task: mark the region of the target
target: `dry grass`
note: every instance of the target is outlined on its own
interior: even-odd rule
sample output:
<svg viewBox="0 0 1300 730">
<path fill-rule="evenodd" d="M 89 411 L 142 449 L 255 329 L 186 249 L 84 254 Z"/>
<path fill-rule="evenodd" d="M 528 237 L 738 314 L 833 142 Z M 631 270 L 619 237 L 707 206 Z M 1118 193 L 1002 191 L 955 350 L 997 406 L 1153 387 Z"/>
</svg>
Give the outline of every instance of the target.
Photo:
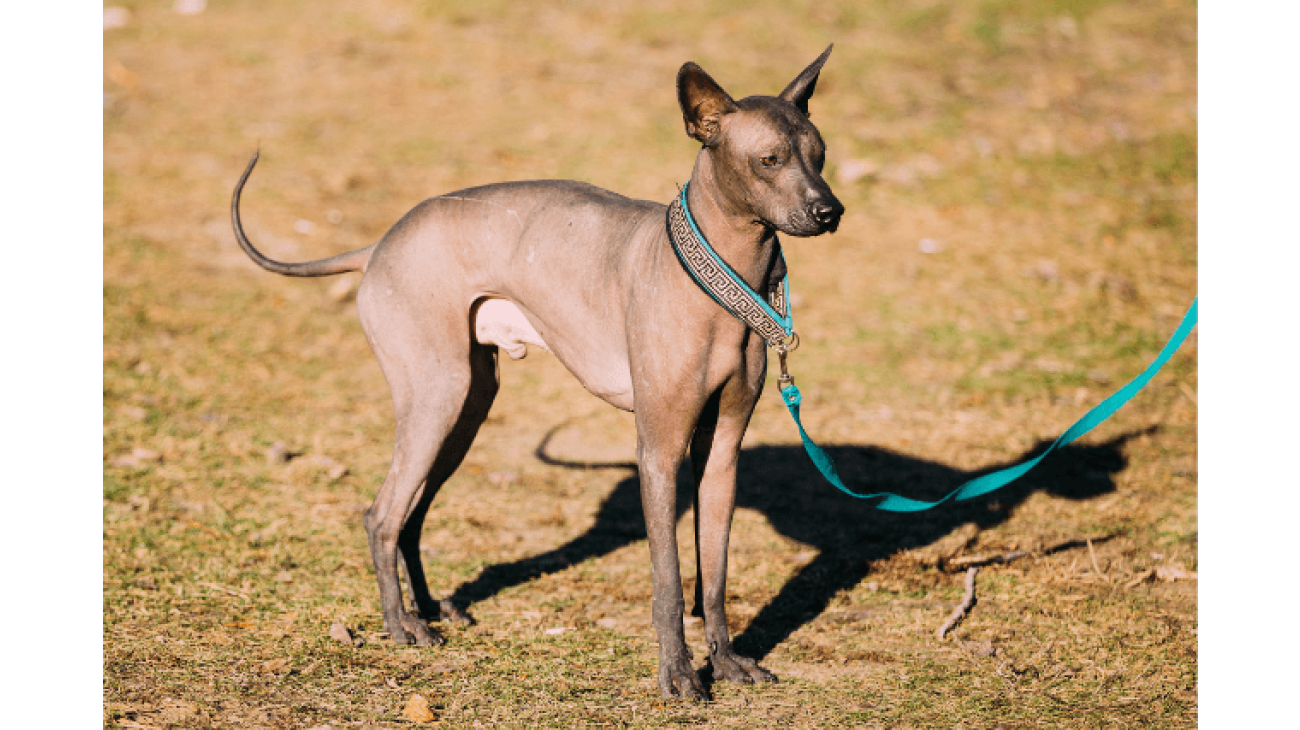
<svg viewBox="0 0 1300 730">
<path fill-rule="evenodd" d="M 433 586 L 472 603 L 477 626 L 447 629 L 448 645 L 434 650 L 385 645 L 360 514 L 384 477 L 392 429 L 389 396 L 350 306 L 328 296 L 332 281 L 291 281 L 257 271 L 235 247 L 225 213 L 231 185 L 256 146 L 264 159 L 245 196 L 245 225 L 272 256 L 305 260 L 369 244 L 421 198 L 498 179 L 571 178 L 666 202 L 689 172 L 695 149 L 682 131 L 671 82 L 680 63 L 695 59 L 734 94 L 775 93 L 827 44 L 836 42 L 812 108 L 829 148 L 828 176 L 849 211 L 837 235 L 788 245 L 802 349 L 793 359 L 809 431 L 834 453 L 850 483 L 923 497 L 948 491 L 970 473 L 1025 457 L 1148 364 L 1196 292 L 1196 9 L 1190 2 L 772 3 L 571 3 L 226 2 L 186 17 L 163 2 L 126 2 L 132 22 L 105 35 L 104 186 L 104 708 L 106 726 L 395 727 L 411 694 L 427 695 L 442 726 L 611 726 L 1186 727 L 1197 725 L 1197 582 L 1176 573 L 1197 570 L 1197 336 L 1142 395 L 1097 431 L 1002 494 L 912 517 L 872 512 L 819 482 L 776 396 L 763 398 L 746 441 L 729 602 L 739 645 L 782 677 L 774 687 L 716 686 L 713 704 L 662 703 L 655 688 L 649 564 L 630 470 L 576 471 L 539 463 L 532 449 L 559 424 L 554 454 L 613 463 L 631 458 L 631 420 L 593 399 L 544 353 L 503 365 L 503 391 L 466 464 L 440 493 L 424 529 Z M 1039 553 L 980 573 L 978 605 L 944 643 L 933 632 L 962 596 L 961 575 L 940 570 L 945 557 L 1020 548 Z M 352 649 L 326 635 L 341 620 L 369 641 Z M 1045 555 L 1043 546 L 1107 534 L 1115 538 Z M 270 464 L 265 451 L 278 441 L 301 458 Z M 691 555 L 690 519 L 682 520 L 682 555 Z M 699 624 L 687 636 L 701 650 Z"/>
</svg>

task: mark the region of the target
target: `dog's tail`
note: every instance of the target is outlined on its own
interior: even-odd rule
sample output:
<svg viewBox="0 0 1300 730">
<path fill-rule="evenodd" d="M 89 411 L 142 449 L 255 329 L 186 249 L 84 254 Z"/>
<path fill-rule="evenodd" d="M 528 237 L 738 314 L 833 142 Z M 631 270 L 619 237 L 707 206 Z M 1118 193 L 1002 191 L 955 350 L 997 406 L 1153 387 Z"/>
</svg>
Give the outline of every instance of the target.
<svg viewBox="0 0 1300 730">
<path fill-rule="evenodd" d="M 231 206 L 232 224 L 237 241 L 246 254 L 263 269 L 286 276 L 307 277 L 324 276 L 365 269 L 373 251 L 374 245 L 350 252 L 319 260 L 300 263 L 286 263 L 273 260 L 263 255 L 253 246 L 244 233 L 241 222 L 239 208 L 241 193 L 244 186 L 259 158 L 260 151 L 254 154 L 234 189 Z"/>
</svg>

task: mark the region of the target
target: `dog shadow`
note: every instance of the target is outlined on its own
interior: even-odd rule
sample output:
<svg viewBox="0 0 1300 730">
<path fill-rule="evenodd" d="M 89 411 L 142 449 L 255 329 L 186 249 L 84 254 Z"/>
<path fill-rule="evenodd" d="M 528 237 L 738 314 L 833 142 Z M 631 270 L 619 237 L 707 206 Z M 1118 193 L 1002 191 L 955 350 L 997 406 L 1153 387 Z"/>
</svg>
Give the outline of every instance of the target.
<svg viewBox="0 0 1300 730">
<path fill-rule="evenodd" d="M 759 510 L 779 534 L 815 548 L 817 556 L 801 567 L 732 642 L 741 654 L 760 660 L 802 626 L 820 615 L 839 591 L 853 588 L 868 575 L 872 562 L 933 543 L 963 524 L 972 523 L 982 530 L 1002 523 L 1034 492 L 1079 502 L 1115 492 L 1114 476 L 1128 466 L 1122 449 L 1128 440 L 1156 431 L 1156 427 L 1123 434 L 1102 444 L 1071 445 L 1056 451 L 1022 478 L 994 492 L 964 502 L 948 502 L 928 511 L 909 513 L 884 512 L 871 506 L 879 500 L 858 500 L 841 493 L 823 480 L 800 445 L 744 448 L 739 461 L 737 508 Z M 539 555 L 491 566 L 456 589 L 450 600 L 462 608 L 541 576 L 607 554 L 646 537 L 635 462 L 593 464 L 547 457 L 545 449 L 557 426 L 537 448 L 537 457 L 547 463 L 577 469 L 622 469 L 630 471 L 604 500 L 593 527 L 565 544 Z M 1043 452 L 1052 442 L 1044 440 L 1013 459 L 972 472 L 873 446 L 845 445 L 826 447 L 844 483 L 856 492 L 891 492 L 914 499 L 936 500 L 968 480 L 1021 462 Z M 684 467 L 678 478 L 677 519 L 681 519 L 693 501 L 689 469 Z"/>
</svg>

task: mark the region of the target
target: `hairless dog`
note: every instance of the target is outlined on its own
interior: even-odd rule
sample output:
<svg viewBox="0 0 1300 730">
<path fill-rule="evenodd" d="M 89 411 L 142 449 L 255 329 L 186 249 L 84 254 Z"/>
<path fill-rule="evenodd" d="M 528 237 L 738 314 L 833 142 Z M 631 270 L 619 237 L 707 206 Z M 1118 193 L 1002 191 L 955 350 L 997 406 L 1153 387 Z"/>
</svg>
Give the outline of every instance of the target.
<svg viewBox="0 0 1300 730">
<path fill-rule="evenodd" d="M 287 276 L 322 276 L 357 270 L 365 271 L 356 297 L 361 324 L 389 385 L 395 409 L 396 441 L 390 469 L 364 520 L 379 586 L 385 629 L 397 643 L 435 644 L 443 641 L 425 620 L 450 617 L 455 608 L 430 596 L 418 550 L 422 522 L 437 491 L 463 460 L 498 391 L 498 347 L 517 360 L 534 344 L 552 352 L 592 394 L 635 415 L 641 493 L 653 570 L 652 619 L 659 645 L 658 683 L 663 696 L 706 700 L 708 693 L 692 664 L 683 629 L 684 603 L 675 530 L 675 474 L 688 452 L 694 472 L 698 583 L 710 661 L 716 678 L 747 683 L 777 681 L 774 675 L 732 649 L 725 609 L 728 539 L 735 502 L 737 463 L 742 437 L 763 387 L 767 364 L 765 341 L 699 288 L 674 255 L 665 223 L 665 207 L 573 181 L 533 181 L 485 185 L 425 200 L 403 217 L 378 243 L 356 251 L 305 264 L 268 260 L 249 243 L 239 220 L 239 196 L 258 158 L 254 155 L 233 192 L 232 219 L 237 241 L 256 264 Z M 702 144 L 691 175 L 687 201 L 704 238 L 753 290 L 765 293 L 784 273 L 776 232 L 804 238 L 836 230 L 844 209 L 821 175 L 826 147 L 807 110 L 829 47 L 778 95 L 734 99 L 694 62 L 682 65 L 675 83 L 687 134 Z M 398 561 L 406 571 L 415 611 L 403 606 Z"/>
</svg>

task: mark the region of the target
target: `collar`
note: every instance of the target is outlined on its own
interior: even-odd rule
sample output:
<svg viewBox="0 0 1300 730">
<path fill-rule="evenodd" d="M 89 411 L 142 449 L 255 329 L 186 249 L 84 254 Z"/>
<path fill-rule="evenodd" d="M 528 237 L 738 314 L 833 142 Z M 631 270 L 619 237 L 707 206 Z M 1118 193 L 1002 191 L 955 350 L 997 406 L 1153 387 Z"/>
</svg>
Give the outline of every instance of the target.
<svg viewBox="0 0 1300 730">
<path fill-rule="evenodd" d="M 679 262 L 696 283 L 717 303 L 764 338 L 768 345 L 782 353 L 794 350 L 799 342 L 794 331 L 788 293 L 788 275 L 771 283 L 766 299 L 760 296 L 718 255 L 698 228 L 687 203 L 688 182 L 682 186 L 679 196 L 667 207 L 667 234 Z M 778 241 L 776 254 L 785 260 Z"/>
</svg>

